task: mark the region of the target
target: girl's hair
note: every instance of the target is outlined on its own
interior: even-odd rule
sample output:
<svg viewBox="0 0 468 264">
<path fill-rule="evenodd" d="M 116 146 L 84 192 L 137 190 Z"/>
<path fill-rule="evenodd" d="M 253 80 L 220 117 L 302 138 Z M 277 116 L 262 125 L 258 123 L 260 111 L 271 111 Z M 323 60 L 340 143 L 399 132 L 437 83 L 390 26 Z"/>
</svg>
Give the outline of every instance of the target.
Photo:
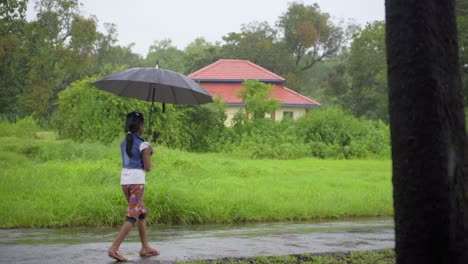
<svg viewBox="0 0 468 264">
<path fill-rule="evenodd" d="M 138 133 L 140 128 L 141 124 L 145 123 L 144 122 L 143 114 L 138 112 L 132 112 L 127 114 L 126 119 L 125 125 L 126 141 L 126 152 L 129 157 L 132 157 L 132 152 L 131 152 L 133 145 L 133 138 L 132 134 L 134 133 Z"/>
</svg>

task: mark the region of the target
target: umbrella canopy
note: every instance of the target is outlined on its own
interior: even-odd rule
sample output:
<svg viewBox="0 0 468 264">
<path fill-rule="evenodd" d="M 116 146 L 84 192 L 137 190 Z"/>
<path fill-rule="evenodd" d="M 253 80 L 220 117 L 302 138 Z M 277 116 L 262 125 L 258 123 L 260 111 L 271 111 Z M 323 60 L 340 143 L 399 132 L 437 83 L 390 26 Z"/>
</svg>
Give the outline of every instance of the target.
<svg viewBox="0 0 468 264">
<path fill-rule="evenodd" d="M 151 102 L 157 102 L 177 104 L 184 104 L 195 105 L 213 102 L 212 98 L 204 89 L 191 79 L 186 76 L 176 72 L 159 68 L 131 68 L 126 70 L 106 76 L 94 82 L 94 85 L 98 88 L 121 96 L 139 99 Z"/>
</svg>

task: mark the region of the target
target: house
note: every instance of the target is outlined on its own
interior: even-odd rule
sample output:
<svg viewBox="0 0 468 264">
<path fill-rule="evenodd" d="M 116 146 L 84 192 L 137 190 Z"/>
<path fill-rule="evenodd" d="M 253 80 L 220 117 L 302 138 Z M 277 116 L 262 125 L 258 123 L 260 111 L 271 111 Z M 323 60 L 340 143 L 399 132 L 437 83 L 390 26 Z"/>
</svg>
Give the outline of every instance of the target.
<svg viewBox="0 0 468 264">
<path fill-rule="evenodd" d="M 280 101 L 281 107 L 272 115 L 272 119 L 276 120 L 280 120 L 287 115 L 295 119 L 299 118 L 309 111 L 310 108 L 320 106 L 320 103 L 298 93 L 283 86 L 286 79 L 266 69 L 247 60 L 241 60 L 221 59 L 187 76 L 198 83 L 213 97 L 219 96 L 224 100 L 227 105 L 226 113 L 228 117 L 225 124 L 230 125 L 233 116 L 241 109 L 245 111 L 245 105 L 238 96 L 239 90 L 243 89 L 243 82 L 246 80 L 257 80 L 274 86 L 271 96 Z"/>
</svg>

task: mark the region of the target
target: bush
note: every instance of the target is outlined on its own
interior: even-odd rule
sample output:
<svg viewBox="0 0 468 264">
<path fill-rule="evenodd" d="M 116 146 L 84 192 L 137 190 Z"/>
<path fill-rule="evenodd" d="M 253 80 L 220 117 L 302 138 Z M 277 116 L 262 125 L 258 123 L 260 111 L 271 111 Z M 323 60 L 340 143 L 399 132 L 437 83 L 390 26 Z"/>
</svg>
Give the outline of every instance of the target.
<svg viewBox="0 0 468 264">
<path fill-rule="evenodd" d="M 381 121 L 374 121 L 362 119 L 360 120 L 353 116 L 346 114 L 341 109 L 327 109 L 315 110 L 307 115 L 299 119 L 295 125 L 298 137 L 303 138 L 305 144 L 309 144 L 314 157 L 325 158 L 384 158 L 389 157 L 390 149 L 389 127 Z"/>
<path fill-rule="evenodd" d="M 171 139 L 163 137 L 159 143 L 172 148 L 176 148 L 189 151 L 200 152 L 219 151 L 220 145 L 218 144 L 224 133 L 225 127 L 224 123 L 226 119 L 225 107 L 224 103 L 216 99 L 210 104 L 195 106 L 174 106 L 174 114 L 178 117 L 172 119 L 161 127 L 172 125 L 174 132 L 170 133 Z"/>
<path fill-rule="evenodd" d="M 58 130 L 61 137 L 68 138 L 81 142 L 85 141 L 107 143 L 113 142 L 116 138 L 123 135 L 124 131 L 124 120 L 127 113 L 133 111 L 139 111 L 144 113 L 146 118 L 147 108 L 148 104 L 142 101 L 121 97 L 99 90 L 92 85 L 93 78 L 87 78 L 73 83 L 63 91 L 59 93 L 58 108 L 53 119 L 53 122 Z"/>
<path fill-rule="evenodd" d="M 30 138 L 34 138 L 39 130 L 39 127 L 34 119 L 30 116 L 19 120 L 15 123 L 10 122 L 6 121 L 0 121 L 0 137 L 9 137 Z"/>
<path fill-rule="evenodd" d="M 360 120 L 337 109 L 322 109 L 313 111 L 296 121 L 285 119 L 280 122 L 273 122 L 267 119 L 260 119 L 243 123 L 236 123 L 229 131 L 223 151 L 234 153 L 244 157 L 255 158 L 295 159 L 309 157 L 343 159 L 358 158 L 388 158 L 390 153 L 389 132 L 388 126 L 379 121 Z"/>
</svg>

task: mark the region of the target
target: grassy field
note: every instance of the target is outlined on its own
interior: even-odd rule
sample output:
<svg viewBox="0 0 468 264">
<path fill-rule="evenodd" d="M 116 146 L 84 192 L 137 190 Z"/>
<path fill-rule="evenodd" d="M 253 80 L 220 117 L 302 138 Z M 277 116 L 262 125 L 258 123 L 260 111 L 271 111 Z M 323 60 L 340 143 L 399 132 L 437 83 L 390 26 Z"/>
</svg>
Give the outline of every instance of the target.
<svg viewBox="0 0 468 264">
<path fill-rule="evenodd" d="M 224 223 L 254 221 L 298 220 L 316 218 L 337 218 L 347 216 L 393 215 L 391 188 L 391 164 L 389 160 L 326 160 L 310 159 L 288 160 L 251 160 L 219 154 L 195 154 L 157 147 L 153 156 L 154 170 L 148 174 L 144 201 L 149 212 L 148 223 L 190 224 L 195 223 Z M 29 227 L 94 226 L 120 225 L 124 219 L 126 204 L 119 185 L 121 164 L 118 142 L 110 145 L 82 144 L 70 141 L 55 140 L 51 133 L 38 133 L 35 139 L 0 136 L 0 200 L 0 228 Z"/>
<path fill-rule="evenodd" d="M 318 254 L 309 254 L 285 256 L 259 256 L 255 258 L 243 259 L 221 259 L 206 261 L 197 261 L 181 262 L 179 263 L 202 264 L 210 263 L 213 264 L 295 264 L 299 263 L 306 264 L 380 264 L 392 264 L 396 263 L 394 250 L 386 249 L 384 250 L 365 252 L 345 252 Z"/>
</svg>

